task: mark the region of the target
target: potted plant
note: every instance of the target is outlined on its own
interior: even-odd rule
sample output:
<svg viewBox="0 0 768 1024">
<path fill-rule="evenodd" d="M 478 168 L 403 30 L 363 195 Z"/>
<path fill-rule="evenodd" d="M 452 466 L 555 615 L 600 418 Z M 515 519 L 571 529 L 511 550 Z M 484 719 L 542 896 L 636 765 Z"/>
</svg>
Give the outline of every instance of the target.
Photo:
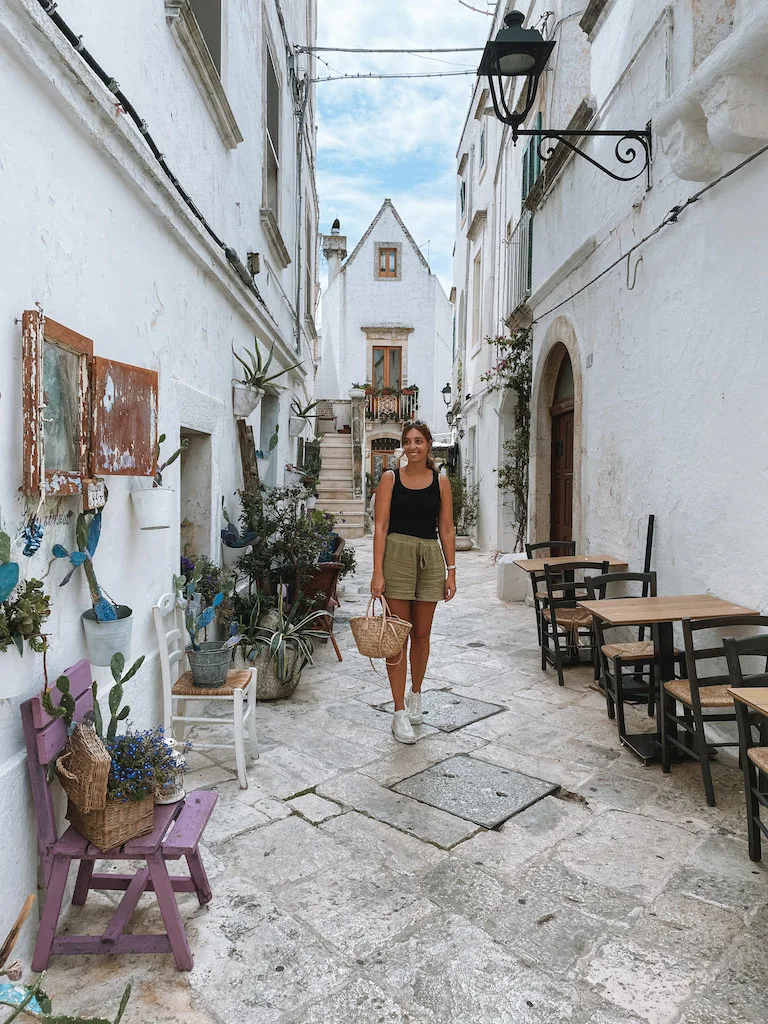
<svg viewBox="0 0 768 1024">
<path fill-rule="evenodd" d="M 206 636 L 206 629 L 213 622 L 217 608 L 224 602 L 224 595 L 221 591 L 217 593 L 209 604 L 202 602 L 202 610 L 198 612 L 192 610 L 196 607 L 197 583 L 194 576 L 184 589 L 186 597 L 185 623 L 190 642 L 186 649 L 194 686 L 209 689 L 216 689 L 222 686 L 226 680 L 232 659 L 232 648 L 237 644 L 239 637 L 231 637 L 226 641 L 214 641 L 200 640 L 200 635 Z"/>
<path fill-rule="evenodd" d="M 269 371 L 274 355 L 274 344 L 270 349 L 267 359 L 263 361 L 257 339 L 254 338 L 253 351 L 245 350 L 245 360 L 232 349 L 232 353 L 243 368 L 245 374 L 239 379 L 233 379 L 233 406 L 235 417 L 245 418 L 254 411 L 265 393 L 276 394 L 284 388 L 277 381 L 280 377 L 301 365 L 301 361 L 270 375 Z"/>
<path fill-rule="evenodd" d="M 189 445 L 189 439 L 183 438 L 179 447 L 160 465 L 160 449 L 166 438 L 166 434 L 161 434 L 156 445 L 156 458 L 157 468 L 151 488 L 136 489 L 131 492 L 131 499 L 140 529 L 145 530 L 165 529 L 170 527 L 173 513 L 174 490 L 162 486 L 162 472 L 174 462 Z"/>
<path fill-rule="evenodd" d="M 43 592 L 43 583 L 36 579 L 29 579 L 18 589 L 19 564 L 10 560 L 11 545 L 9 535 L 0 531 L 0 652 L 6 652 L 13 643 L 21 657 L 24 653 L 24 641 L 34 652 L 41 653 L 46 650 L 46 641 L 42 631 L 43 624 L 50 616 L 50 598 Z"/>
<path fill-rule="evenodd" d="M 291 403 L 291 416 L 289 420 L 289 434 L 293 437 L 297 437 L 301 435 L 306 425 L 310 420 L 313 410 L 318 406 L 319 401 L 314 401 L 303 406 L 295 394 Z"/>
<path fill-rule="evenodd" d="M 231 520 L 225 506 L 224 496 L 222 496 L 222 512 L 227 525 L 222 529 L 220 534 L 222 546 L 222 561 L 226 570 L 233 569 L 241 558 L 250 548 L 256 535 L 253 531 L 241 533 L 236 523 Z"/>
<path fill-rule="evenodd" d="M 92 608 L 84 612 L 82 616 L 90 662 L 98 666 L 109 666 L 115 653 L 130 651 L 133 621 L 131 608 L 114 602 L 109 598 L 98 584 L 93 563 L 93 557 L 99 541 L 102 523 L 102 509 L 81 512 L 77 517 L 76 532 L 77 550 L 70 552 L 60 544 L 55 545 L 52 552 L 55 558 L 68 558 L 73 566 L 61 582 L 60 586 L 66 585 L 77 568 L 82 567 L 87 580 L 92 602 Z"/>
<path fill-rule="evenodd" d="M 263 449 L 256 450 L 256 457 L 258 465 L 260 479 L 262 474 L 266 472 L 271 454 L 278 444 L 279 424 L 276 424 L 267 449 L 265 454 Z"/>
<path fill-rule="evenodd" d="M 315 639 L 322 639 L 328 635 L 325 631 L 313 628 L 312 624 L 326 615 L 324 610 L 302 611 L 301 602 L 295 601 L 290 611 L 286 613 L 282 588 L 279 593 L 276 612 L 270 617 L 262 616 L 258 602 L 254 607 L 248 622 L 238 622 L 237 630 L 245 650 L 246 663 L 260 669 L 258 676 L 257 699 L 261 701 L 283 699 L 292 695 L 298 685 L 304 665 L 311 664 Z"/>
<path fill-rule="evenodd" d="M 471 532 L 475 529 L 479 513 L 479 485 L 468 486 L 465 478 L 449 473 L 452 493 L 454 522 L 456 531 L 456 551 L 462 551 L 471 550 L 473 543 Z"/>
</svg>

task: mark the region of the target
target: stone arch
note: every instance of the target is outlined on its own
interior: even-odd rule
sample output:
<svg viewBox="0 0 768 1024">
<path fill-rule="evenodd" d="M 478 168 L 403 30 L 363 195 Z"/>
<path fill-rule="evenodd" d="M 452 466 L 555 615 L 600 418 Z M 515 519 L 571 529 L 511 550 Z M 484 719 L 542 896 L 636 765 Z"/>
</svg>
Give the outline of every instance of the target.
<svg viewBox="0 0 768 1024">
<path fill-rule="evenodd" d="M 550 410 L 552 405 L 563 355 L 567 351 L 571 361 L 574 383 L 573 462 L 573 536 L 578 548 L 584 542 L 583 513 L 581 499 L 582 459 L 582 411 L 583 379 L 581 357 L 575 328 L 567 316 L 559 316 L 549 326 L 537 357 L 532 389 L 531 428 L 531 453 L 529 495 L 529 535 L 532 541 L 549 539 L 552 460 L 552 426 Z"/>
</svg>

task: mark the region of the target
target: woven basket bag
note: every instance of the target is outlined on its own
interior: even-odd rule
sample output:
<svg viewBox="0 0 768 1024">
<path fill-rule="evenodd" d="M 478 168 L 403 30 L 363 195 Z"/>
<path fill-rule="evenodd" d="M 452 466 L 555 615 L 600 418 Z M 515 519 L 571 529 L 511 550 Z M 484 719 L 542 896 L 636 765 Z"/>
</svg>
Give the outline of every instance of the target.
<svg viewBox="0 0 768 1024">
<path fill-rule="evenodd" d="M 63 753 L 57 758 L 56 765 L 60 782 L 70 801 L 83 813 L 105 808 L 107 801 L 107 786 L 111 763 L 111 758 L 104 745 L 92 727 L 78 725 L 71 736 Z"/>
<path fill-rule="evenodd" d="M 375 608 L 375 600 L 372 596 L 368 604 L 365 616 L 351 617 L 350 624 L 358 650 L 361 654 L 370 658 L 390 658 L 401 655 L 412 627 L 411 623 L 391 614 L 386 599 L 381 597 L 382 614 L 377 616 L 371 613 Z"/>
</svg>

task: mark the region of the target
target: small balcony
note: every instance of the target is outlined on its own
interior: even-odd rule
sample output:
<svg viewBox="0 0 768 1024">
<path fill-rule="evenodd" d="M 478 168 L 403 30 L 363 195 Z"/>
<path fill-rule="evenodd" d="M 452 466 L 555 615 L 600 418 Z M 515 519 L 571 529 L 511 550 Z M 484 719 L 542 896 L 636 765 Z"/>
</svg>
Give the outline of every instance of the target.
<svg viewBox="0 0 768 1024">
<path fill-rule="evenodd" d="M 414 388 L 405 387 L 400 391 L 388 388 L 379 389 L 367 389 L 366 400 L 366 417 L 367 421 L 386 422 L 402 422 L 417 419 L 418 403 L 418 391 Z"/>
</svg>

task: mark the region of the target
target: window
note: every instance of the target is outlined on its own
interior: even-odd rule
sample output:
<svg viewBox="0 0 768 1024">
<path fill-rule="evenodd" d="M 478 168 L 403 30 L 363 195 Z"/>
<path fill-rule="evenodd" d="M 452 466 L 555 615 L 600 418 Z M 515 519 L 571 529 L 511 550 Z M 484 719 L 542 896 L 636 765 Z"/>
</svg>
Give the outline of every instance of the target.
<svg viewBox="0 0 768 1024">
<path fill-rule="evenodd" d="M 372 381 L 374 389 L 380 390 L 385 388 L 400 389 L 401 385 L 402 347 L 373 347 Z"/>
<path fill-rule="evenodd" d="M 539 177 L 541 167 L 541 159 L 539 153 L 539 137 L 532 135 L 523 154 L 522 175 L 522 199 L 524 202 Z M 542 124 L 542 115 L 540 111 L 535 117 L 535 130 L 541 130 Z"/>
<path fill-rule="evenodd" d="M 379 265 L 378 276 L 384 278 L 396 278 L 398 275 L 397 254 L 397 248 L 379 247 Z"/>
<path fill-rule="evenodd" d="M 153 476 L 155 470 L 157 427 L 158 374 L 154 371 L 93 356 L 93 341 L 46 317 L 36 309 L 23 312 L 22 329 L 23 405 L 23 491 L 30 495 L 39 493 L 43 487 L 47 496 L 83 493 L 86 480 L 97 475 Z"/>
<path fill-rule="evenodd" d="M 459 201 L 461 217 L 463 218 L 466 214 L 466 181 L 461 178 L 459 188 Z"/>
<path fill-rule="evenodd" d="M 221 0 L 190 0 L 191 7 L 214 64 L 219 75 L 221 74 L 222 36 L 222 19 Z"/>
<path fill-rule="evenodd" d="M 266 157 L 265 176 L 265 205 L 278 221 L 279 205 L 280 132 L 280 100 L 278 80 L 271 54 L 267 46 L 266 89 L 266 126 L 265 153 Z"/>
<path fill-rule="evenodd" d="M 473 351 L 480 347 L 481 333 L 482 318 L 481 314 L 482 282 L 482 272 L 481 253 L 478 253 L 473 265 L 472 320 L 472 341 Z"/>
<path fill-rule="evenodd" d="M 483 125 L 480 136 L 479 153 L 479 159 L 480 169 L 484 168 L 486 160 L 486 125 Z"/>
</svg>

